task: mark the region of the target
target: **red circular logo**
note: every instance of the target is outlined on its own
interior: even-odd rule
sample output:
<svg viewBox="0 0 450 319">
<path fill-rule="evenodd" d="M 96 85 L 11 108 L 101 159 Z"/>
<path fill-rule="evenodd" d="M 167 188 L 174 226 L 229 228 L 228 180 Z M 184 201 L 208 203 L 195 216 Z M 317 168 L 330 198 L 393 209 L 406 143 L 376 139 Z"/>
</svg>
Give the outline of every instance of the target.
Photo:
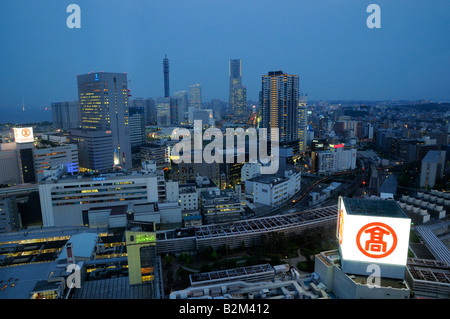
<svg viewBox="0 0 450 319">
<path fill-rule="evenodd" d="M 22 129 L 21 133 L 23 136 L 24 137 L 29 137 L 31 135 L 31 131 L 28 129 Z"/>
<path fill-rule="evenodd" d="M 358 233 L 356 237 L 356 241 L 358 249 L 366 256 L 373 258 L 382 258 L 387 256 L 391 254 L 395 249 L 397 245 L 397 236 L 394 230 L 389 226 L 383 223 L 378 222 L 374 222 L 366 225 L 361 228 Z"/>
</svg>

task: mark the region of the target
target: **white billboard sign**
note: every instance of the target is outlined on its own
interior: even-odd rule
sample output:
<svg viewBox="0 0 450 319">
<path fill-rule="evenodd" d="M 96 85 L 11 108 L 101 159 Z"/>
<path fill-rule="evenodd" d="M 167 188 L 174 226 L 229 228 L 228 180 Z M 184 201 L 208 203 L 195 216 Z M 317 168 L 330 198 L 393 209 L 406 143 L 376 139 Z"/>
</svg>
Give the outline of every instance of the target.
<svg viewBox="0 0 450 319">
<path fill-rule="evenodd" d="M 34 142 L 33 129 L 32 127 L 25 127 L 23 128 L 13 128 L 14 132 L 14 139 L 16 143 L 23 143 Z"/>
<path fill-rule="evenodd" d="M 406 265 L 407 260 L 409 237 L 411 219 L 406 218 L 379 217 L 375 216 L 347 214 L 346 210 L 342 208 L 342 204 L 338 224 L 338 234 L 342 259 L 350 261 L 358 261 L 368 263 L 396 265 Z"/>
</svg>

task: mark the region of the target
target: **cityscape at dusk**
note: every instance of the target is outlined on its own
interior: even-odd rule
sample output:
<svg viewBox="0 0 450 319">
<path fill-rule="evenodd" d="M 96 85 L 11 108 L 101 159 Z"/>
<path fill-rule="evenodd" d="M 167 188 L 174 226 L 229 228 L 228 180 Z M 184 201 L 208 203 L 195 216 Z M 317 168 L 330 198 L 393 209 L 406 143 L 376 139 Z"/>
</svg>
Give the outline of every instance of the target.
<svg viewBox="0 0 450 319">
<path fill-rule="evenodd" d="M 218 316 L 232 314 L 276 315 L 284 305 L 273 300 L 323 300 L 338 305 L 340 300 L 445 300 L 450 298 L 450 133 L 450 3 L 446 0 L 374 0 L 148 1 L 139 0 L 13 1 L 0 1 L 0 174 L 0 300 L 51 299 L 78 300 L 165 300 L 172 315 Z"/>
</svg>

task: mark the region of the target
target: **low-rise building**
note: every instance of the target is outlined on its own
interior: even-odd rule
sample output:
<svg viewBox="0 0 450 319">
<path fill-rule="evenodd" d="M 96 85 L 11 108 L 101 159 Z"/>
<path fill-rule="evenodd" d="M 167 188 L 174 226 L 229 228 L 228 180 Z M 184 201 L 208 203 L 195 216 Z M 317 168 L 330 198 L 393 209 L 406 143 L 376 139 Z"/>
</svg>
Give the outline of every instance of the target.
<svg viewBox="0 0 450 319">
<path fill-rule="evenodd" d="M 256 203 L 274 207 L 279 206 L 294 195 L 300 190 L 301 182 L 301 176 L 300 172 L 292 171 L 285 171 L 283 175 L 262 175 L 249 179 L 245 183 L 245 189 L 246 197 Z"/>
<path fill-rule="evenodd" d="M 63 165 L 68 173 L 77 173 L 79 170 L 78 152 L 77 145 L 73 144 L 61 145 L 55 146 L 51 146 L 42 144 L 38 147 L 35 147 L 33 151 L 35 174 L 36 172 L 36 180 L 39 181 L 44 175 L 44 170 L 45 170 L 53 166 Z"/>
<path fill-rule="evenodd" d="M 201 211 L 204 219 L 207 224 L 220 223 L 227 222 L 236 221 L 240 219 L 241 214 L 244 210 L 239 199 L 236 195 L 233 190 L 220 190 L 217 188 L 216 190 L 204 191 L 200 192 Z"/>
<path fill-rule="evenodd" d="M 315 262 L 314 275 L 316 284 L 322 284 L 326 293 L 334 296 L 339 299 L 409 299 L 411 291 L 405 281 L 401 280 L 382 277 L 377 286 L 373 281 L 373 278 L 368 278 L 373 272 L 369 272 L 365 275 L 350 274 L 343 271 L 341 267 L 341 256 L 338 250 L 325 251 L 315 255 Z"/>
<path fill-rule="evenodd" d="M 63 174 L 60 176 L 50 175 L 40 181 L 39 186 L 39 191 L 41 206 L 43 223 L 45 227 L 58 226 L 75 226 L 86 225 L 88 222 L 88 211 L 93 208 L 98 207 L 106 207 L 119 205 L 126 205 L 129 203 L 137 204 L 158 202 L 157 183 L 157 178 L 154 170 L 149 170 L 144 163 L 141 171 L 111 173 L 103 174 L 83 174 L 73 175 Z"/>
<path fill-rule="evenodd" d="M 309 206 L 314 206 L 318 204 L 322 203 L 335 194 L 336 190 L 341 186 L 341 183 L 336 182 L 332 182 L 330 185 L 325 188 L 309 194 Z"/>
<path fill-rule="evenodd" d="M 185 211 L 198 210 L 199 206 L 198 205 L 198 194 L 196 188 L 196 184 L 192 182 L 188 183 L 182 184 L 179 185 L 179 190 L 178 194 L 179 198 L 179 201 L 182 211 Z"/>
<path fill-rule="evenodd" d="M 18 211 L 16 197 L 13 196 L 11 197 L 0 198 L 0 232 L 6 232 L 14 230 L 18 230 L 22 225 L 20 215 Z"/>
<path fill-rule="evenodd" d="M 158 169 L 162 169 L 168 167 L 170 162 L 169 158 L 170 154 L 170 144 L 164 141 L 160 143 L 145 143 L 139 147 L 140 149 L 140 157 L 142 161 L 155 161 Z"/>
<path fill-rule="evenodd" d="M 334 144 L 330 146 L 329 150 L 325 151 L 312 152 L 311 160 L 312 158 L 311 168 L 313 173 L 322 174 L 332 174 L 344 171 L 350 170 L 354 170 L 356 167 L 356 157 L 357 149 L 344 149 L 344 144 Z"/>
<path fill-rule="evenodd" d="M 261 164 L 257 163 L 244 163 L 241 170 L 241 181 L 243 184 L 247 180 L 257 176 L 261 174 Z"/>
<path fill-rule="evenodd" d="M 169 299 L 196 299 L 200 298 L 215 299 L 329 299 L 330 297 L 321 287 L 313 283 L 311 275 L 300 275 L 298 271 L 294 268 L 290 268 L 289 265 L 276 265 L 272 267 L 269 263 L 260 265 L 248 266 L 196 274 L 190 276 L 191 286 L 185 289 L 172 291 Z"/>
<path fill-rule="evenodd" d="M 421 162 L 420 185 L 422 187 L 432 187 L 435 185 L 436 181 L 442 178 L 444 173 L 445 161 L 446 155 L 446 151 L 436 151 L 430 150 L 425 156 Z"/>
<path fill-rule="evenodd" d="M 191 211 L 183 211 L 182 214 L 183 226 L 187 228 L 192 227 L 198 227 L 203 225 L 202 220 L 202 216 L 199 210 L 193 210 Z"/>
<path fill-rule="evenodd" d="M 416 297 L 433 298 L 450 298 L 450 267 L 447 262 L 439 260 L 422 259 L 414 258 L 409 258 L 408 260 L 406 276 L 406 280 L 412 291 Z"/>
</svg>

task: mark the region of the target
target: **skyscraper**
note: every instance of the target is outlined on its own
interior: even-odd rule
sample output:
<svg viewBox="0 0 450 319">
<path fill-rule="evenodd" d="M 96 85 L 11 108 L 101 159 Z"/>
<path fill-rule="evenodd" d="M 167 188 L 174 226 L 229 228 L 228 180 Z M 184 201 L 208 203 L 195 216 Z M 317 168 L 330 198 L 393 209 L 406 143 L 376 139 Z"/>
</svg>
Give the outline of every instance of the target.
<svg viewBox="0 0 450 319">
<path fill-rule="evenodd" d="M 163 65 L 164 83 L 164 97 L 166 97 L 166 98 L 170 96 L 169 79 L 169 61 L 167 57 L 167 55 L 165 55 L 165 57 L 163 60 Z"/>
<path fill-rule="evenodd" d="M 80 123 L 79 122 L 79 112 L 78 101 L 65 101 L 61 102 L 51 102 L 52 116 L 53 128 L 56 129 L 68 130 L 74 128 L 78 128 Z"/>
<path fill-rule="evenodd" d="M 242 63 L 240 59 L 230 59 L 229 64 L 229 75 L 230 79 L 229 94 L 229 101 L 230 109 L 235 119 L 239 121 L 246 120 L 247 115 L 247 108 L 246 104 L 247 100 L 246 93 L 246 88 L 242 84 Z"/>
<path fill-rule="evenodd" d="M 172 100 L 172 104 L 176 106 L 176 109 L 178 113 L 177 118 L 176 124 L 180 124 L 184 122 L 185 122 L 185 116 L 188 112 L 188 95 L 187 91 L 181 91 L 174 93 Z"/>
<path fill-rule="evenodd" d="M 111 131 L 90 130 L 76 129 L 71 129 L 69 137 L 70 139 L 70 143 L 76 144 L 78 149 L 78 155 L 79 171 L 94 171 L 98 172 L 110 170 L 114 165 L 112 136 Z"/>
<path fill-rule="evenodd" d="M 191 85 L 189 88 L 189 106 L 197 109 L 201 109 L 202 105 L 202 95 L 201 84 L 194 84 L 196 85 Z"/>
<path fill-rule="evenodd" d="M 298 109 L 299 112 L 298 125 L 299 150 L 301 154 L 307 151 L 307 138 L 308 122 L 307 105 L 306 96 L 299 96 Z"/>
<path fill-rule="evenodd" d="M 134 107 L 140 107 L 144 109 L 144 113 L 145 125 L 156 125 L 157 123 L 157 116 L 156 103 L 155 99 L 151 98 L 149 98 L 145 99 L 140 97 L 141 98 L 129 99 L 128 102 L 129 108 Z"/>
<path fill-rule="evenodd" d="M 129 120 L 130 142 L 132 148 L 138 146 L 143 143 L 146 139 L 145 116 L 145 109 L 142 107 L 133 107 L 129 106 Z M 133 154 L 133 149 L 132 152 Z"/>
<path fill-rule="evenodd" d="M 279 128 L 279 142 L 290 142 L 298 140 L 298 134 L 299 114 L 298 110 L 299 90 L 299 79 L 298 75 L 292 75 L 284 73 L 281 71 L 272 71 L 262 77 L 262 90 L 260 94 L 260 99 L 262 118 L 260 126 L 268 129 L 268 133 L 271 138 L 274 138 L 272 128 Z"/>
<path fill-rule="evenodd" d="M 172 124 L 171 113 L 171 98 L 169 97 L 159 97 L 156 99 L 157 121 L 157 125 L 164 126 L 169 126 Z"/>
<path fill-rule="evenodd" d="M 110 73 L 102 72 L 96 73 L 92 72 L 84 75 L 78 75 L 78 89 L 80 108 L 80 121 L 81 129 L 88 130 L 103 131 L 112 135 L 113 152 L 112 156 L 115 165 L 119 165 L 123 168 L 128 169 L 132 168 L 130 139 L 128 118 L 129 117 L 127 79 L 126 73 Z"/>
<path fill-rule="evenodd" d="M 16 143 L 16 145 L 18 156 L 18 161 L 20 169 L 22 183 L 31 183 L 36 182 L 35 170 L 34 165 L 33 155 L 34 143 L 30 142 L 28 143 Z"/>
</svg>

